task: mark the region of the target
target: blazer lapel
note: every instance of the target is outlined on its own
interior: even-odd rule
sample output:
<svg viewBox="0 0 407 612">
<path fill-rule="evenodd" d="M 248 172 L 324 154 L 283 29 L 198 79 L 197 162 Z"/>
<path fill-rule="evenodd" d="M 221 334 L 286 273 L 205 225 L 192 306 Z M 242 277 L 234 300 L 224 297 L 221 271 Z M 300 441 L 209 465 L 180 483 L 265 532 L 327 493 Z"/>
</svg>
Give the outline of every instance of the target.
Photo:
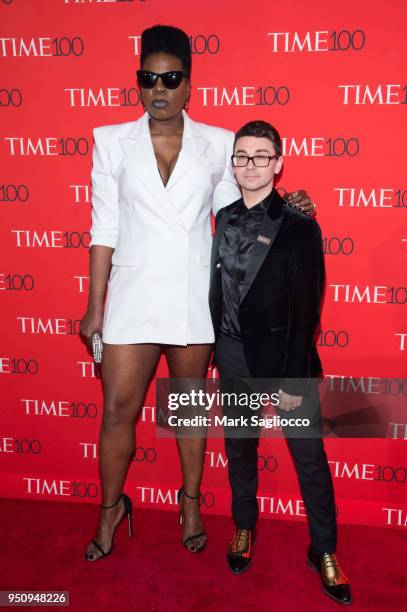
<svg viewBox="0 0 407 612">
<path fill-rule="evenodd" d="M 250 254 L 245 276 L 244 283 L 245 287 L 241 297 L 241 303 L 242 303 L 254 281 L 265 259 L 273 244 L 284 219 L 284 202 L 277 191 L 273 190 L 272 197 L 269 207 L 260 226 L 258 238 L 253 246 Z"/>
<path fill-rule="evenodd" d="M 184 126 L 182 146 L 178 159 L 167 184 L 166 189 L 170 192 L 173 187 L 183 178 L 194 164 L 198 161 L 210 144 L 208 140 L 201 136 L 196 123 L 189 118 L 185 111 L 183 111 Z"/>
<path fill-rule="evenodd" d="M 148 121 L 148 115 L 146 112 L 135 124 L 128 136 L 120 139 L 120 143 L 128 159 L 132 165 L 138 181 L 140 181 L 161 207 L 165 214 L 169 215 L 178 225 L 185 229 L 182 219 L 171 199 L 167 190 L 162 181 L 158 168 L 149 130 Z"/>
</svg>

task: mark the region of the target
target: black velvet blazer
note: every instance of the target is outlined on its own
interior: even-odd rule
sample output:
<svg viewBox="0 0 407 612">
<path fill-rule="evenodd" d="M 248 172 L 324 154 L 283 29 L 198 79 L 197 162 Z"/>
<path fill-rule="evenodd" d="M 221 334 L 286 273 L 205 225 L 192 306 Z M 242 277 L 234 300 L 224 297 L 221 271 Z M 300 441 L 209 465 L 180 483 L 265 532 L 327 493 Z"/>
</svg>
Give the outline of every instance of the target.
<svg viewBox="0 0 407 612">
<path fill-rule="evenodd" d="M 270 205 L 260 227 L 259 236 L 251 251 L 245 278 L 246 291 L 242 295 L 238 313 L 243 345 L 250 372 L 254 378 L 306 378 L 320 376 L 322 369 L 315 343 L 315 336 L 319 323 L 321 302 L 325 277 L 321 231 L 318 224 L 310 217 L 287 206 L 277 191 L 273 190 Z M 221 273 L 218 257 L 219 244 L 230 216 L 237 205 L 237 201 L 219 211 L 216 217 L 216 229 L 212 248 L 209 299 L 211 314 L 216 338 L 218 337 L 222 313 L 222 290 Z M 301 395 L 304 390 L 289 381 L 281 385 L 286 392 Z"/>
</svg>

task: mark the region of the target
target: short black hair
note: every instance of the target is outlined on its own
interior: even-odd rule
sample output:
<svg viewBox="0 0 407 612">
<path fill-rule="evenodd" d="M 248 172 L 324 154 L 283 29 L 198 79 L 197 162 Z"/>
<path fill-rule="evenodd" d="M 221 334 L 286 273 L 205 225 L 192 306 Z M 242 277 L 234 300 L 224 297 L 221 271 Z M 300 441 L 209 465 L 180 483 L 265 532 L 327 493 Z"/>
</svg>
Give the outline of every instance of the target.
<svg viewBox="0 0 407 612">
<path fill-rule="evenodd" d="M 182 30 L 172 26 L 160 25 L 156 25 L 143 31 L 141 37 L 141 52 L 140 61 L 141 67 L 149 55 L 155 53 L 166 53 L 176 57 L 181 60 L 186 77 L 190 79 L 191 71 L 191 66 L 192 62 L 190 41 L 186 33 Z"/>
<path fill-rule="evenodd" d="M 268 122 L 261 120 L 256 120 L 247 123 L 236 132 L 234 142 L 234 148 L 238 139 L 247 136 L 253 136 L 259 138 L 268 138 L 272 143 L 275 151 L 278 156 L 281 156 L 282 152 L 282 144 L 279 132 Z"/>
</svg>

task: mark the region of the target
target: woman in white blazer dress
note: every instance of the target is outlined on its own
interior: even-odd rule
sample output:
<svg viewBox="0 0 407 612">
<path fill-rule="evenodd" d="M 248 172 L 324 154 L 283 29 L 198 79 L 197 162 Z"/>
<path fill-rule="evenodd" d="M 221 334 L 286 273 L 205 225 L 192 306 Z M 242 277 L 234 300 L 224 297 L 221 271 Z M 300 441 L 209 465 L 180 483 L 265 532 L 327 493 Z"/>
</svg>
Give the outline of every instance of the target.
<svg viewBox="0 0 407 612">
<path fill-rule="evenodd" d="M 166 26 L 155 26 L 142 33 L 141 69 L 138 74 L 141 96 L 146 112 L 138 121 L 95 128 L 92 177 L 92 212 L 89 304 L 81 325 L 81 333 L 89 339 L 94 332 L 102 331 L 104 344 L 102 370 L 104 393 L 104 410 L 100 438 L 100 467 L 102 486 L 102 512 L 96 537 L 84 553 L 87 560 L 94 561 L 111 553 L 115 527 L 126 515 L 131 527 L 132 501 L 121 491 L 134 447 L 134 425 L 161 351 L 165 353 L 171 378 L 206 378 L 214 337 L 208 302 L 209 270 L 212 237 L 210 215 L 241 197 L 230 165 L 233 143 L 233 132 L 192 121 L 184 110 L 190 94 L 191 53 L 187 35 L 179 29 Z M 199 492 L 204 456 L 204 438 L 177 439 L 184 483 L 178 497 L 183 525 L 182 541 L 191 552 L 201 551 L 206 543 L 199 510 Z"/>
</svg>

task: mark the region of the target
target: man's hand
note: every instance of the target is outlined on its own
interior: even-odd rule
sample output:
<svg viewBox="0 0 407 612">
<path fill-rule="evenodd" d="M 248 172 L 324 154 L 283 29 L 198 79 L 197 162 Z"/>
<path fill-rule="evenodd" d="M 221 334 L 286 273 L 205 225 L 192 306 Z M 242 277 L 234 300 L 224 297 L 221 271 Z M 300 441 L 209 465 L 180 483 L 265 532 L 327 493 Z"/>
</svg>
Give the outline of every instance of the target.
<svg viewBox="0 0 407 612">
<path fill-rule="evenodd" d="M 281 389 L 279 391 L 279 403 L 278 408 L 279 408 L 287 412 L 292 411 L 299 407 L 302 401 L 303 397 L 301 396 L 296 396 L 290 395 L 286 393 Z"/>
<path fill-rule="evenodd" d="M 315 203 L 313 203 L 305 190 L 300 190 L 295 192 L 289 193 L 287 192 L 284 197 L 288 204 L 296 206 L 302 209 L 302 211 L 311 216 L 315 216 L 316 212 L 316 207 Z"/>
</svg>

